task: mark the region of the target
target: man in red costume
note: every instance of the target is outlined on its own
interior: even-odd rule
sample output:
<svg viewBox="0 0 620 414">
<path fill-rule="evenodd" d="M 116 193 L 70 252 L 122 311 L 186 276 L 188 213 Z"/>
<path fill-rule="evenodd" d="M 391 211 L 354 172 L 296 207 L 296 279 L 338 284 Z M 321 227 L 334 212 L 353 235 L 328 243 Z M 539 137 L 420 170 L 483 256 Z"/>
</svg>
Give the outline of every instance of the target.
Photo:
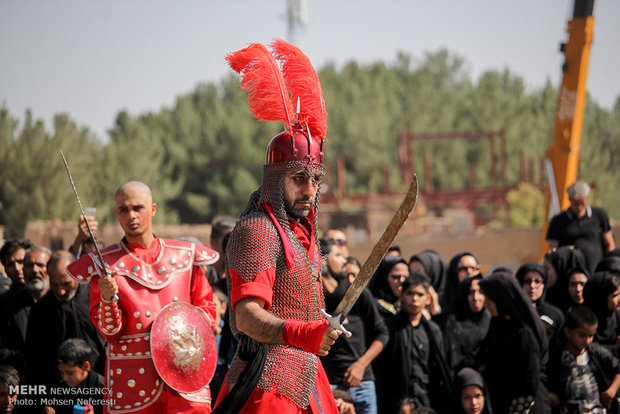
<svg viewBox="0 0 620 414">
<path fill-rule="evenodd" d="M 210 396 L 208 386 L 198 392 L 190 394 L 177 392 L 165 384 L 153 363 L 150 347 L 150 327 L 162 308 L 173 302 L 187 302 L 200 309 L 211 325 L 215 327 L 215 307 L 210 286 L 199 266 L 211 264 L 219 259 L 218 253 L 208 248 L 192 243 L 158 238 L 153 235 L 152 220 L 158 206 L 153 202 L 150 188 L 142 182 L 131 181 L 122 185 L 116 193 L 116 216 L 126 236 L 119 242 L 102 249 L 101 254 L 111 277 L 104 277 L 97 257 L 91 253 L 70 264 L 66 269 L 78 282 L 91 284 L 90 315 L 94 324 L 108 342 L 106 372 L 106 385 L 111 391 L 107 396 L 106 413 L 207 413 L 211 411 Z"/>
<path fill-rule="evenodd" d="M 330 327 L 318 312 L 324 307 L 320 267 L 321 257 L 317 240 L 316 216 L 318 205 L 318 190 L 324 172 L 323 161 L 324 136 L 310 126 L 312 114 L 304 116 L 303 109 L 308 107 L 302 99 L 297 119 L 307 121 L 287 125 L 287 130 L 273 138 L 268 146 L 262 186 L 253 193 L 247 207 L 231 235 L 226 250 L 226 265 L 230 287 L 231 328 L 240 343 L 219 395 L 215 413 L 338 413 L 328 380 L 317 355 L 326 355 L 341 332 Z M 263 45 L 255 44 L 227 58 L 234 69 L 250 61 L 250 70 L 264 64 L 271 65 L 270 56 Z M 280 40 L 274 47 L 292 47 Z M 264 118 L 253 111 L 260 120 Z M 253 87 L 260 88 L 255 81 Z"/>
</svg>

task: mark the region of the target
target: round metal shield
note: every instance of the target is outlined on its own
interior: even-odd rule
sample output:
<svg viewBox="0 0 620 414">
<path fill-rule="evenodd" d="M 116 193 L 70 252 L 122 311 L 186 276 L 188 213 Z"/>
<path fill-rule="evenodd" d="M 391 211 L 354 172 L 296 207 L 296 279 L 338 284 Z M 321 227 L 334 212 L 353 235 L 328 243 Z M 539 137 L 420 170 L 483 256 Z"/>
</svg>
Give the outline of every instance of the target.
<svg viewBox="0 0 620 414">
<path fill-rule="evenodd" d="M 174 302 L 164 307 L 160 312 L 151 327 L 150 342 L 151 353 L 154 365 L 164 382 L 172 388 L 180 392 L 189 393 L 198 391 L 210 383 L 215 371 L 217 362 L 217 349 L 214 334 L 204 312 L 190 304 L 182 302 Z"/>
</svg>

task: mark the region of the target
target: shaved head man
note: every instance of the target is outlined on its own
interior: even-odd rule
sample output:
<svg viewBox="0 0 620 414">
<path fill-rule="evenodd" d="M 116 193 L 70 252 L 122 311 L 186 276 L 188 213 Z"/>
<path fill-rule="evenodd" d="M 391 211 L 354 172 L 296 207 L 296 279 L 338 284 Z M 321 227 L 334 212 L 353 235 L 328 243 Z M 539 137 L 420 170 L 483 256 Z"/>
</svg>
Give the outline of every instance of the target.
<svg viewBox="0 0 620 414">
<path fill-rule="evenodd" d="M 149 247 L 153 239 L 152 228 L 152 217 L 156 215 L 157 204 L 153 202 L 151 190 L 146 184 L 136 181 L 131 181 L 122 185 L 117 191 L 115 196 L 116 204 L 115 213 L 128 241 L 132 243 L 140 244 L 145 247 Z"/>
<path fill-rule="evenodd" d="M 216 251 L 192 242 L 164 239 L 153 236 L 152 220 L 157 210 L 151 190 L 146 184 L 138 181 L 129 181 L 120 186 L 115 194 L 115 212 L 124 234 L 123 239 L 102 249 L 101 254 L 111 277 L 105 277 L 96 258 L 92 253 L 82 257 L 67 267 L 69 275 L 79 282 L 90 283 L 92 299 L 90 313 L 92 321 L 108 343 L 109 353 L 106 387 L 112 390 L 108 395 L 108 412 L 168 413 L 210 412 L 210 392 L 206 380 L 197 383 L 204 386 L 196 392 L 194 387 L 190 393 L 177 385 L 186 379 L 178 377 L 180 370 L 157 370 L 151 357 L 150 344 L 153 339 L 149 333 L 154 321 L 165 307 L 175 302 L 190 303 L 214 330 L 216 312 L 211 288 L 201 268 L 216 262 L 220 256 Z M 216 356 L 203 355 L 201 359 L 215 363 Z M 171 381 L 175 383 L 175 390 L 166 384 Z M 139 390 L 152 390 L 149 394 Z"/>
</svg>

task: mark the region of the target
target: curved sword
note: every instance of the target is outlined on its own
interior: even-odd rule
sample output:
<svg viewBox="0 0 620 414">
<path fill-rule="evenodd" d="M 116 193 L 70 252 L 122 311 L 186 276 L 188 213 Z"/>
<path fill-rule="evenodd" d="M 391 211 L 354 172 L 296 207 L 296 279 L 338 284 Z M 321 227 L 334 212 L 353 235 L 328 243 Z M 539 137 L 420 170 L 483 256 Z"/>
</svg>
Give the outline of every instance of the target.
<svg viewBox="0 0 620 414">
<path fill-rule="evenodd" d="M 373 248 L 371 253 L 363 265 L 359 273 L 347 291 L 334 312 L 334 316 L 329 315 L 323 310 L 320 311 L 329 321 L 332 328 L 340 330 L 349 338 L 352 334 L 344 328 L 342 324 L 347 317 L 351 309 L 372 277 L 378 266 L 400 230 L 409 216 L 417 201 L 418 191 L 418 183 L 416 174 L 414 173 L 408 190 L 400 206 L 378 241 Z"/>
</svg>

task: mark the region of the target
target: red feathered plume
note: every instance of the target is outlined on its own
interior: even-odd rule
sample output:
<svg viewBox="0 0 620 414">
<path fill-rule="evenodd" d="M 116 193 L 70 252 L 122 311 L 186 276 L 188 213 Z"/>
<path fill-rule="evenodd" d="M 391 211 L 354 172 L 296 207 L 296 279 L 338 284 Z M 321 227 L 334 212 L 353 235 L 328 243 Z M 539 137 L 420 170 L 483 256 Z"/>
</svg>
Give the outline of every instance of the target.
<svg viewBox="0 0 620 414">
<path fill-rule="evenodd" d="M 296 104 L 299 98 L 300 105 L 298 117 L 299 122 L 303 124 L 307 124 L 312 136 L 319 139 L 326 139 L 326 131 L 327 127 L 326 122 L 327 113 L 322 90 L 318 76 L 307 56 L 298 48 L 280 39 L 277 39 L 270 45 L 275 56 L 282 64 L 282 70 L 288 89 L 291 93 L 292 102 Z"/>
<path fill-rule="evenodd" d="M 280 69 L 273 56 L 262 44 L 252 43 L 248 47 L 225 56 L 230 67 L 242 76 L 241 86 L 245 89 L 248 94 L 249 108 L 256 118 L 267 121 L 282 121 L 287 129 L 292 132 L 292 117 L 294 113 L 293 106 Z"/>
</svg>

